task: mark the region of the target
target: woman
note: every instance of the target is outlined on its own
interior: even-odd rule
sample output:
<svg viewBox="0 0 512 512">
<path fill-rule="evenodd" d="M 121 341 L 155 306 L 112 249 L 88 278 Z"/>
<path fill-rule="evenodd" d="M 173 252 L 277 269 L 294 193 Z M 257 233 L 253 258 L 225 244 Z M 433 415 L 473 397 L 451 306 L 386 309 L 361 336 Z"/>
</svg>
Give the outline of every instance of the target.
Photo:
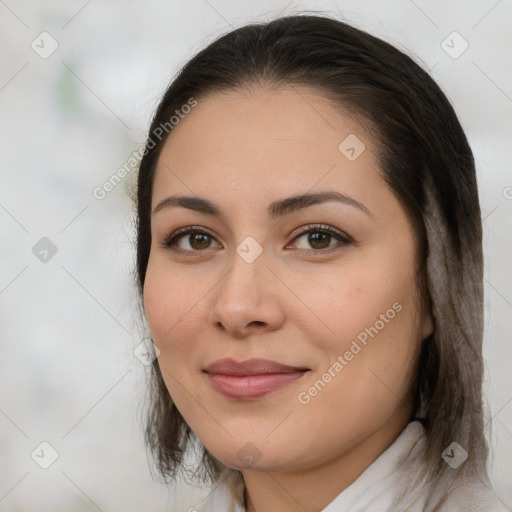
<svg viewBox="0 0 512 512">
<path fill-rule="evenodd" d="M 137 195 L 137 278 L 144 310 L 158 356 L 153 362 L 146 438 L 163 477 L 176 478 L 187 470 L 184 457 L 195 447 L 201 449 L 202 461 L 195 475 L 214 484 L 212 492 L 195 511 L 409 511 L 501 510 L 488 481 L 482 405 L 482 250 L 480 213 L 472 152 L 451 105 L 429 75 L 403 53 L 371 35 L 331 18 L 303 15 L 238 28 L 212 43 L 187 63 L 165 93 L 155 115 L 140 168 Z"/>
</svg>

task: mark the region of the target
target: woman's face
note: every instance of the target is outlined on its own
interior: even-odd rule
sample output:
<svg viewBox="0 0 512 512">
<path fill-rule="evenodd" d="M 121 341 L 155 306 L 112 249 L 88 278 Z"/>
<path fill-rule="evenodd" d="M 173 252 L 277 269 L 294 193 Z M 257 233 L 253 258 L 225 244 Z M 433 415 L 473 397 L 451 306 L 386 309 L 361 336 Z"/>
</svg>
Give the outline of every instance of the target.
<svg viewBox="0 0 512 512">
<path fill-rule="evenodd" d="M 144 304 L 153 340 L 160 351 L 159 364 L 169 393 L 189 426 L 215 457 L 231 468 L 279 471 L 306 469 L 344 455 L 369 438 L 393 431 L 396 435 L 410 419 L 412 393 L 420 342 L 433 331 L 431 316 L 420 309 L 415 277 L 415 234 L 401 206 L 380 175 L 374 142 L 352 118 L 341 115 L 337 106 L 313 89 L 284 87 L 274 90 L 256 87 L 249 92 L 232 91 L 199 99 L 196 107 L 173 128 L 159 159 L 153 186 L 151 230 L 152 242 L 144 289 Z M 182 232 L 166 246 L 169 237 L 185 227 L 196 232 Z M 169 197 L 190 197 L 179 203 Z"/>
</svg>

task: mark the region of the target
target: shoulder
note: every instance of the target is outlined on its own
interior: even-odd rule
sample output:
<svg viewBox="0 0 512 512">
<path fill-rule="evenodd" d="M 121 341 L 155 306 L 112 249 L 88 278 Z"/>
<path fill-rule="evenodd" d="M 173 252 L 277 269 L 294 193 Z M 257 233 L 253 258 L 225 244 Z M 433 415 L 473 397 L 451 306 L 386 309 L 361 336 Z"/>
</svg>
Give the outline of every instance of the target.
<svg viewBox="0 0 512 512">
<path fill-rule="evenodd" d="M 433 487 L 419 485 L 415 503 L 421 504 L 423 511 L 428 510 L 434 512 L 506 512 L 501 502 L 498 498 L 493 489 L 487 474 L 481 475 L 457 471 L 448 479 L 450 483 L 446 482 L 446 486 L 440 482 L 439 486 Z M 426 446 L 425 429 L 418 420 L 410 423 L 404 433 L 408 430 L 414 435 L 419 437 L 417 445 L 420 449 L 416 452 L 416 457 L 410 457 L 412 464 L 404 464 L 398 473 L 406 474 L 410 471 L 422 473 L 425 468 L 424 450 Z"/>
<path fill-rule="evenodd" d="M 465 479 L 447 493 L 439 509 L 439 512 L 449 512 L 456 510 L 466 512 L 504 512 L 505 509 L 495 494 L 489 481 L 484 481 L 476 477 Z"/>
</svg>

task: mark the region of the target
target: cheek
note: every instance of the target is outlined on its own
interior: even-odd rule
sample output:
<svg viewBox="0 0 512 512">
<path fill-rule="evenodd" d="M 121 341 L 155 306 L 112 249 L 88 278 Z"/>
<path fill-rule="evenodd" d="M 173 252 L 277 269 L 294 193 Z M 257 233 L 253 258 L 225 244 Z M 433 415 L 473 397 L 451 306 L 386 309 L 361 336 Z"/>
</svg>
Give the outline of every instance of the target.
<svg viewBox="0 0 512 512">
<path fill-rule="evenodd" d="M 175 270 L 166 262 L 155 258 L 148 266 L 144 288 L 144 305 L 147 319 L 155 343 L 161 351 L 165 350 L 168 344 L 184 337 L 179 334 L 185 327 L 189 329 L 197 324 L 194 320 L 201 308 L 203 299 L 208 289 L 208 285 L 200 279 L 192 278 L 182 271 Z"/>
<path fill-rule="evenodd" d="M 410 284 L 407 280 L 395 281 L 378 278 L 378 274 L 367 274 L 348 279 L 338 286 L 333 283 L 327 287 L 324 295 L 319 294 L 316 300 L 323 302 L 325 323 L 336 333 L 310 337 L 324 355 L 313 376 L 301 389 L 299 413 L 297 417 L 300 432 L 315 432 L 317 428 L 324 433 L 326 442 L 325 450 L 333 449 L 333 445 L 354 442 L 363 433 L 379 427 L 396 411 L 403 412 L 402 407 L 408 407 L 408 398 L 413 380 L 418 347 L 416 313 L 413 294 L 408 291 Z"/>
<path fill-rule="evenodd" d="M 144 306 L 148 323 L 155 346 L 160 350 L 158 361 L 164 382 L 173 400 L 180 410 L 187 409 L 187 390 L 194 390 L 189 368 L 193 367 L 194 357 L 198 356 L 191 330 L 199 324 L 194 320 L 200 307 L 200 292 L 197 282 L 192 290 L 190 280 L 184 279 L 183 272 L 173 272 L 166 263 L 155 259 L 148 264 L 144 288 Z M 192 408 L 192 403 L 188 408 Z"/>
<path fill-rule="evenodd" d="M 308 291 L 304 294 L 308 305 L 311 304 L 311 311 L 324 322 L 323 330 L 327 335 L 330 331 L 331 336 L 324 336 L 324 339 L 331 339 L 334 347 L 343 348 L 343 340 L 348 341 L 375 322 L 380 314 L 391 308 L 393 303 L 399 299 L 398 287 L 390 286 L 385 272 L 369 270 L 370 266 L 353 266 L 341 271 L 334 271 L 324 275 L 316 275 L 314 281 L 316 286 L 311 286 L 311 281 L 305 281 L 305 286 L 309 286 Z"/>
<path fill-rule="evenodd" d="M 414 280 L 408 265 L 392 264 L 385 265 L 375 260 L 370 264 L 363 263 L 359 266 L 350 266 L 350 271 L 317 276 L 315 280 L 316 286 L 309 289 L 306 295 L 309 304 L 315 304 L 314 314 L 321 319 L 321 331 L 317 331 L 319 322 L 315 322 L 315 328 L 307 327 L 305 320 L 302 328 L 310 331 L 310 339 L 324 353 L 319 370 L 332 365 L 340 356 L 344 358 L 343 378 L 335 379 L 340 384 L 350 382 L 353 390 L 359 389 L 362 396 L 375 394 L 374 385 L 380 376 L 392 388 L 404 393 L 412 377 L 412 367 L 417 355 L 420 340 Z"/>
<path fill-rule="evenodd" d="M 148 264 L 144 289 L 144 303 L 146 316 L 153 340 L 160 353 L 158 360 L 165 383 L 178 407 L 191 395 L 195 395 L 196 386 L 194 382 L 204 361 L 204 334 L 207 327 L 211 304 L 211 289 L 220 278 L 208 270 L 203 270 L 201 275 L 191 267 L 185 268 L 174 265 L 164 256 L 156 255 Z"/>
</svg>

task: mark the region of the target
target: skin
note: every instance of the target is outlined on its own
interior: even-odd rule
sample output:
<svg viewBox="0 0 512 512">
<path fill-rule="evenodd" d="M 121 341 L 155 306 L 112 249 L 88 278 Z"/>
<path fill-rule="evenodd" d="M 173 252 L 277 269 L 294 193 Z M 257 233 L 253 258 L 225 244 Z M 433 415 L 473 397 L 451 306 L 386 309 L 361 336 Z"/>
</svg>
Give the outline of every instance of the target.
<svg viewBox="0 0 512 512">
<path fill-rule="evenodd" d="M 166 208 L 152 215 L 152 243 L 144 290 L 144 304 L 153 340 L 161 352 L 158 360 L 168 389 L 182 415 L 204 445 L 220 462 L 243 473 L 247 511 L 320 511 L 351 483 L 389 446 L 412 418 L 412 387 L 415 378 L 421 340 L 433 332 L 431 313 L 420 305 L 415 276 L 415 234 L 405 212 L 381 176 L 372 138 L 353 118 L 347 116 L 321 92 L 307 87 L 281 87 L 275 90 L 256 85 L 250 89 L 216 93 L 200 98 L 196 107 L 173 129 L 160 155 L 154 182 L 152 208 L 169 195 L 201 196 L 215 203 L 222 209 L 222 218 L 178 206 Z M 226 356 L 241 361 L 251 358 L 263 358 L 310 369 L 300 379 L 261 398 L 248 401 L 227 398 L 213 389 L 203 367 Z M 298 395 L 308 390 L 347 351 L 358 334 L 374 324 L 396 302 L 403 307 L 306 405 L 299 402 Z M 271 202 L 295 195 L 333 190 L 363 203 L 369 214 L 352 205 L 331 201 L 313 205 L 278 219 L 270 219 L 266 209 Z M 352 242 L 344 244 L 334 237 L 311 242 L 298 228 L 321 223 L 349 236 Z M 162 244 L 179 227 L 200 226 L 212 237 L 183 236 L 177 243 L 180 253 Z M 349 134 L 355 134 L 367 148 L 352 162 L 337 147 Z M 250 235 L 264 248 L 262 254 L 249 264 L 235 250 Z M 249 442 L 253 444 L 254 460 L 243 460 L 237 452 Z"/>
</svg>

